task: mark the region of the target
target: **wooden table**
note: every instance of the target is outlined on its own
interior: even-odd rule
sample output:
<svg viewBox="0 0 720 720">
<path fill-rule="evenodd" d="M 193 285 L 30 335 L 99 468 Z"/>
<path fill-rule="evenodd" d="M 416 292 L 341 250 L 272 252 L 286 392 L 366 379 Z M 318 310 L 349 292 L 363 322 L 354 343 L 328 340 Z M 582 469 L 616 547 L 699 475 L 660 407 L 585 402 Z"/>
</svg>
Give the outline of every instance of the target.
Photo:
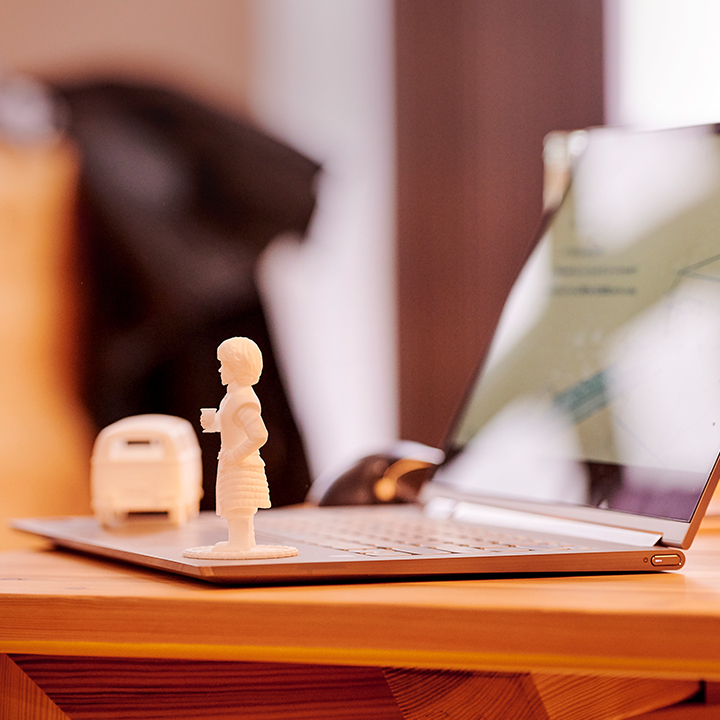
<svg viewBox="0 0 720 720">
<path fill-rule="evenodd" d="M 645 717 L 669 718 L 720 717 L 716 682 L 720 682 L 720 531 L 703 529 L 682 572 L 643 576 L 488 579 L 471 581 L 264 588 L 223 588 L 59 551 L 20 550 L 0 553 L 0 718 L 231 718 L 408 718 L 534 718 L 622 718 L 650 712 L 695 695 L 695 702 Z"/>
</svg>

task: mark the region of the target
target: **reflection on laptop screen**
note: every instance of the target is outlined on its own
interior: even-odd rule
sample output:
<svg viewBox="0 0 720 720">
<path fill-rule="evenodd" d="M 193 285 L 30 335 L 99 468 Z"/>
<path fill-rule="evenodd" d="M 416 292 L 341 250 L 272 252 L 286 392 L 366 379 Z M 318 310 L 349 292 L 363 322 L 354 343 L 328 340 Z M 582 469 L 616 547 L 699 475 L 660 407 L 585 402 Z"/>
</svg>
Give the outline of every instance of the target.
<svg viewBox="0 0 720 720">
<path fill-rule="evenodd" d="M 510 293 L 488 356 L 450 441 L 450 459 L 435 479 L 465 493 L 601 507 L 671 519 L 690 520 L 720 446 L 720 138 L 711 126 L 676 130 L 633 132 L 602 128 L 572 135 L 573 146 L 583 145 L 574 162 L 570 189 Z"/>
</svg>

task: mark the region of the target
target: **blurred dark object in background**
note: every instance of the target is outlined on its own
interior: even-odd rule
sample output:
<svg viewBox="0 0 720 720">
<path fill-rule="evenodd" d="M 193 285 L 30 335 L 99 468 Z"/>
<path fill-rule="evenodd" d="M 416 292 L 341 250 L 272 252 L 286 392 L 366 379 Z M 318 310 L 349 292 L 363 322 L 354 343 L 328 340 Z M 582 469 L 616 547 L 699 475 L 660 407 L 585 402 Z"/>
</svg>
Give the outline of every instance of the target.
<svg viewBox="0 0 720 720">
<path fill-rule="evenodd" d="M 106 82 L 56 88 L 68 109 L 68 131 L 79 147 L 82 160 L 79 216 L 87 311 L 83 358 L 84 398 L 98 429 L 126 416 L 152 412 L 176 415 L 190 420 L 199 433 L 199 408 L 216 406 L 224 395 L 217 371 L 216 349 L 220 342 L 231 336 L 249 336 L 260 346 L 266 363 L 257 389 L 270 438 L 263 450 L 273 505 L 279 506 L 303 501 L 310 482 L 304 447 L 284 390 L 254 278 L 255 264 L 267 244 L 280 233 L 305 233 L 315 205 L 315 180 L 320 168 L 316 163 L 244 122 L 173 91 L 152 87 Z M 204 509 L 214 509 L 217 436 L 200 434 L 204 471 Z"/>
<path fill-rule="evenodd" d="M 437 465 L 423 460 L 402 457 L 392 453 L 378 453 L 362 458 L 336 478 L 323 495 L 318 504 L 325 506 L 365 505 L 395 503 L 413 503 L 418 501 L 421 487 Z"/>
</svg>

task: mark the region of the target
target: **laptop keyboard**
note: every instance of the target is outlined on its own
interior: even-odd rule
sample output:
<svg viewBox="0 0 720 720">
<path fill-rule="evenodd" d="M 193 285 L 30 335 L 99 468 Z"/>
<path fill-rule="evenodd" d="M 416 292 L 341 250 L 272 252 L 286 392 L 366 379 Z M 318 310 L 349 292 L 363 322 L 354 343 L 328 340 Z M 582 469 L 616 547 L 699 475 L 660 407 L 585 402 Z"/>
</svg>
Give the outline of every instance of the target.
<svg viewBox="0 0 720 720">
<path fill-rule="evenodd" d="M 474 524 L 416 516 L 400 518 L 374 510 L 372 519 L 362 510 L 346 508 L 329 510 L 309 508 L 286 513 L 279 512 L 258 516 L 258 530 L 280 533 L 284 539 L 330 549 L 343 553 L 373 557 L 387 557 L 514 554 L 522 553 L 587 551 L 590 547 L 569 544 L 544 537 L 486 528 Z"/>
</svg>

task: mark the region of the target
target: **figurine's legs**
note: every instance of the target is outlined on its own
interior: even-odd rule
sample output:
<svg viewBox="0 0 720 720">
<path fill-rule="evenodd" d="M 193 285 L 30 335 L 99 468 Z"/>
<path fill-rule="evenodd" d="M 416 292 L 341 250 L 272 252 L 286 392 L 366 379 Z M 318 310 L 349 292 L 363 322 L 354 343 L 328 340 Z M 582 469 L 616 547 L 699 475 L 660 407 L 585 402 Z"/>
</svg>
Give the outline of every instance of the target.
<svg viewBox="0 0 720 720">
<path fill-rule="evenodd" d="M 222 541 L 212 546 L 204 546 L 185 549 L 182 555 L 188 558 L 234 560 L 281 558 L 291 557 L 298 554 L 298 550 L 290 546 L 264 545 L 256 545 L 254 535 L 253 518 L 256 512 L 256 508 L 241 508 L 230 511 L 224 516 L 228 526 L 228 541 Z"/>
<path fill-rule="evenodd" d="M 253 522 L 253 518 L 257 511 L 257 508 L 238 508 L 228 512 L 226 518 L 228 525 L 228 541 L 225 549 L 245 552 L 255 547 L 255 540 Z"/>
</svg>

